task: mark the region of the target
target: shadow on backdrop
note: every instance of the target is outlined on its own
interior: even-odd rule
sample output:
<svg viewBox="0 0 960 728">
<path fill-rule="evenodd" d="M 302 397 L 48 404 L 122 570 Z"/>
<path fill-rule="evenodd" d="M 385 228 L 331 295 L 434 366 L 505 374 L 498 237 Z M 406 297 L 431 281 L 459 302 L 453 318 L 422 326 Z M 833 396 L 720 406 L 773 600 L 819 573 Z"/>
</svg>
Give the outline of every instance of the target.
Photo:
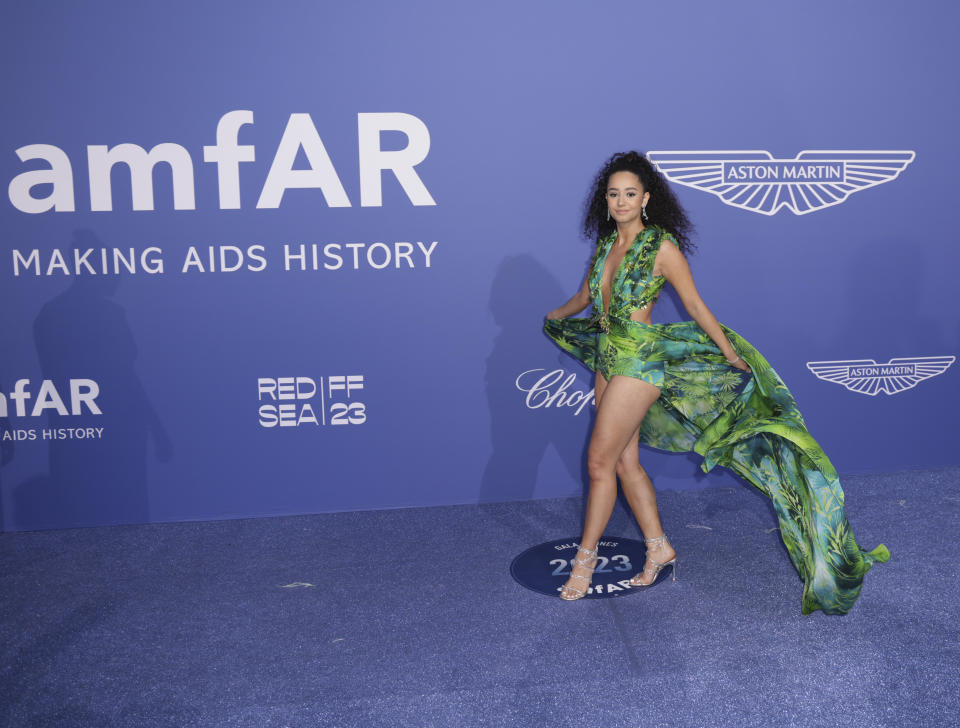
<svg viewBox="0 0 960 728">
<path fill-rule="evenodd" d="M 593 406 L 589 404 L 575 415 L 576 407 L 544 407 L 532 409 L 525 405 L 526 393 L 517 388 L 516 381 L 521 373 L 534 369 L 563 369 L 568 374 L 576 372 L 579 376 L 575 389 L 592 390 L 592 375 L 571 357 L 555 349 L 541 330 L 544 315 L 571 297 L 541 264 L 528 254 L 506 257 L 498 267 L 491 286 L 490 310 L 500 331 L 494 338 L 493 348 L 485 363 L 485 388 L 490 412 L 492 453 L 482 476 L 479 502 L 489 502 L 530 499 L 534 495 L 539 469 L 549 446 L 553 447 L 573 482 L 586 484 L 586 443 L 592 423 Z M 564 489 L 558 488 L 558 498 Z"/>
<path fill-rule="evenodd" d="M 8 417 L 0 417 L 0 532 L 5 531 L 5 526 L 3 488 L 3 481 L 2 468 L 13 460 L 15 453 L 15 445 L 13 439 L 4 439 L 4 434 L 10 434 L 12 427 Z M 1 378 L 0 380 L 0 391 L 6 391 Z"/>
<path fill-rule="evenodd" d="M 71 377 L 96 380 L 100 390 L 95 402 L 103 414 L 62 415 L 49 410 L 46 431 L 54 431 L 59 437 L 47 440 L 49 451 L 49 472 L 21 483 L 14 492 L 12 525 L 18 530 L 149 522 L 149 506 L 146 457 L 148 439 L 153 438 L 158 459 L 168 461 L 172 453 L 169 438 L 145 392 L 134 366 L 137 355 L 136 345 L 123 308 L 112 299 L 120 284 L 120 276 L 87 274 L 74 276 L 66 290 L 43 305 L 34 322 L 34 338 L 43 378 L 53 381 L 59 393 L 69 397 Z M 70 250 L 102 249 L 101 240 L 90 230 L 76 230 Z M 68 428 L 102 428 L 101 436 L 75 440 L 65 435 Z"/>
</svg>

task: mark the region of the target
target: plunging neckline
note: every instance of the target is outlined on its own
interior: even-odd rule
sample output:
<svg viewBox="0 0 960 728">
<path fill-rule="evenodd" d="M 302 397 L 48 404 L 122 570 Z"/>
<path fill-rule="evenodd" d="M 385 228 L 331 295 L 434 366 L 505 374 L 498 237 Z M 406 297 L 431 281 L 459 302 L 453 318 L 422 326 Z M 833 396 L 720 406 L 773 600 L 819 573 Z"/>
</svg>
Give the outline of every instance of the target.
<svg viewBox="0 0 960 728">
<path fill-rule="evenodd" d="M 628 255 L 644 233 L 651 229 L 650 226 L 645 226 L 642 230 L 638 232 L 631 244 L 627 247 L 621 260 L 614 271 L 611 278 L 609 291 L 611 302 L 615 284 L 620 274 Z M 605 318 L 609 316 L 609 302 L 605 303 L 603 293 L 604 277 L 607 260 L 611 251 L 615 244 L 619 234 L 615 233 L 613 239 L 607 249 L 600 272 L 599 289 L 602 316 Z"/>
</svg>

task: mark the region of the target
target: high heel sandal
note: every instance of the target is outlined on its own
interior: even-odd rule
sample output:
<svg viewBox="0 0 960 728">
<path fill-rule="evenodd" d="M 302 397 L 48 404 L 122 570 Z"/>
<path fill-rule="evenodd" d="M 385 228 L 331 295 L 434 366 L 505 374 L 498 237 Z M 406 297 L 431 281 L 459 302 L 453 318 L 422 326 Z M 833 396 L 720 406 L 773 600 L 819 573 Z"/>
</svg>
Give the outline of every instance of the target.
<svg viewBox="0 0 960 728">
<path fill-rule="evenodd" d="M 586 549 L 578 544 L 574 544 L 578 547 L 577 555 L 582 552 L 589 556 L 585 559 L 579 559 L 575 556 L 572 560 L 573 567 L 580 566 L 590 569 L 590 577 L 572 573 L 573 568 L 572 566 L 570 579 L 579 579 L 585 581 L 588 589 L 592 579 L 592 575 L 597 563 L 598 546 L 591 550 Z M 564 600 L 571 601 L 583 598 L 587 592 L 566 584 L 561 589 L 560 598 Z M 563 592 L 573 592 L 577 596 L 565 596 Z"/>
<path fill-rule="evenodd" d="M 647 560 L 652 566 L 645 565 L 643 569 L 640 573 L 636 574 L 629 580 L 629 584 L 634 587 L 642 587 L 654 585 L 661 570 L 668 566 L 672 566 L 672 579 L 675 583 L 677 576 L 677 561 L 676 554 L 672 560 L 662 563 L 655 560 L 649 556 L 649 546 L 653 544 L 658 544 L 662 548 L 665 546 L 670 545 L 665 534 L 660 537 L 644 540 L 648 547 L 648 551 Z M 638 582 L 638 578 L 652 572 L 652 578 L 648 583 Z"/>
</svg>

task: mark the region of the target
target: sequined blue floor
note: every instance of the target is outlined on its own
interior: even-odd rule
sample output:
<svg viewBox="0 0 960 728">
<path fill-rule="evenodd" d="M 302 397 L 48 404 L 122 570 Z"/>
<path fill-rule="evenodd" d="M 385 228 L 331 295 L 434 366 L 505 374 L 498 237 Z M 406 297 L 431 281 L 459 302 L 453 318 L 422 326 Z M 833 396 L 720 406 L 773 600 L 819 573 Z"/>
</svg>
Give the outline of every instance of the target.
<svg viewBox="0 0 960 728">
<path fill-rule="evenodd" d="M 507 572 L 512 557 L 533 544 L 577 532 L 581 506 L 579 499 L 245 520 L 0 534 L 0 724 L 7 726 L 311 726 L 831 726 L 943 726 L 956 724 L 960 703 L 960 592 L 955 577 L 960 551 L 955 534 L 960 511 L 960 468 L 844 478 L 848 515 L 861 545 L 887 544 L 894 558 L 868 573 L 861 599 L 847 616 L 800 615 L 801 585 L 779 540 L 771 507 L 748 486 L 660 493 L 661 514 L 681 560 L 680 579 L 627 598 L 568 603 L 521 588 Z M 608 532 L 636 538 L 638 529 L 619 507 Z"/>
</svg>

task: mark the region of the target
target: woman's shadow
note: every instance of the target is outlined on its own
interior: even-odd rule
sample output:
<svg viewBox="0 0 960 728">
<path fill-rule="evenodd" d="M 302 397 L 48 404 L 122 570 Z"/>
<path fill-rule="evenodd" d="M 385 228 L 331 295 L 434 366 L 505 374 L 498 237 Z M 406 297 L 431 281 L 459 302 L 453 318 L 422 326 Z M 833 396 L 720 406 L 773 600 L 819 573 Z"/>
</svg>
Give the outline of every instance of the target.
<svg viewBox="0 0 960 728">
<path fill-rule="evenodd" d="M 530 370 L 543 369 L 524 378 L 527 387 L 540 375 L 558 369 L 565 369 L 565 377 L 576 372 L 578 381 L 568 390 L 592 391 L 592 373 L 556 348 L 540 330 L 545 312 L 569 299 L 569 295 L 542 265 L 528 254 L 507 257 L 499 265 L 491 286 L 490 310 L 499 329 L 485 367 L 485 389 L 490 412 L 492 453 L 482 476 L 478 502 L 491 502 L 532 499 L 535 490 L 540 466 L 551 444 L 573 482 L 586 483 L 586 444 L 595 410 L 588 402 L 576 415 L 577 407 L 550 407 L 530 408 L 525 404 L 526 393 L 517 387 L 518 376 Z"/>
<path fill-rule="evenodd" d="M 97 415 L 84 410 L 81 416 L 49 412 L 46 425 L 37 428 L 60 434 L 71 428 L 103 428 L 99 436 L 81 439 L 63 438 L 49 439 L 49 474 L 30 478 L 18 486 L 14 494 L 13 526 L 16 530 L 148 522 L 147 443 L 152 436 L 159 461 L 169 460 L 172 452 L 168 435 L 145 391 L 134 365 L 138 351 L 123 307 L 112 300 L 120 282 L 119 275 L 83 274 L 75 276 L 67 289 L 43 305 L 34 322 L 34 337 L 43 378 L 52 380 L 59 392 L 70 393 L 70 379 L 93 379 L 100 389 L 95 401 L 102 414 Z M 71 249 L 103 248 L 100 239 L 90 230 L 76 230 Z"/>
</svg>

